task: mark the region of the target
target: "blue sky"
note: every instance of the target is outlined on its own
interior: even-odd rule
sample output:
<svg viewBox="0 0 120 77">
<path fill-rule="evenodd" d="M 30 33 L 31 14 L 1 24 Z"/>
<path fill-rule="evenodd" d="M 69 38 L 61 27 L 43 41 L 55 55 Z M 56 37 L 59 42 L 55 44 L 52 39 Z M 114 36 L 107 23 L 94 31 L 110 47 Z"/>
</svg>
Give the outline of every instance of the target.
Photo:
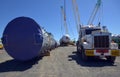
<svg viewBox="0 0 120 77">
<path fill-rule="evenodd" d="M 0 37 L 2 37 L 2 32 L 3 34 L 4 29 L 8 23 L 9 22 L 13 19 L 17 17 L 24 16 L 33 18 L 40 26 L 44 27 L 47 31 L 52 33 L 57 41 L 58 40 L 62 37 L 62 35 L 65 33 L 61 15 L 61 11 L 60 6 L 63 5 L 64 0 L 0 0 Z M 120 21 L 120 0 L 102 0 L 103 6 L 102 5 L 101 20 L 101 24 L 107 26 L 107 27 L 111 33 L 116 34 L 120 34 L 120 25 L 119 27 Z M 93 9 L 95 5 L 97 0 L 77 0 L 78 8 L 79 6 L 80 19 L 82 24 L 86 25 Z M 67 23 L 69 32 L 71 39 L 76 38 L 76 40 L 78 36 L 75 22 L 72 5 L 72 0 L 66 0 L 66 11 Z M 94 23 L 96 24 L 98 23 L 98 19 L 96 18 Z"/>
</svg>

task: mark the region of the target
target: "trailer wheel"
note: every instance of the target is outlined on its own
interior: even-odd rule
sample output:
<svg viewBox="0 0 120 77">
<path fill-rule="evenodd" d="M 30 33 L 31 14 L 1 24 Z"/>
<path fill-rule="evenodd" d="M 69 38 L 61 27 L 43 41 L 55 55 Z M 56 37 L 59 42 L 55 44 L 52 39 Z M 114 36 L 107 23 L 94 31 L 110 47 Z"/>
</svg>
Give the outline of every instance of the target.
<svg viewBox="0 0 120 77">
<path fill-rule="evenodd" d="M 79 41 L 78 40 L 76 44 L 77 48 L 77 53 L 80 53 L 79 45 Z"/>
<path fill-rule="evenodd" d="M 80 50 L 78 46 L 77 47 L 77 53 L 80 53 Z"/>
<path fill-rule="evenodd" d="M 81 54 L 82 58 L 83 61 L 87 61 L 88 59 L 89 58 L 85 55 L 85 51 L 82 47 L 81 51 L 82 50 Z"/>
<path fill-rule="evenodd" d="M 113 63 L 115 62 L 116 57 L 114 56 L 109 56 L 108 58 L 107 56 L 107 61 L 109 61 Z"/>
</svg>

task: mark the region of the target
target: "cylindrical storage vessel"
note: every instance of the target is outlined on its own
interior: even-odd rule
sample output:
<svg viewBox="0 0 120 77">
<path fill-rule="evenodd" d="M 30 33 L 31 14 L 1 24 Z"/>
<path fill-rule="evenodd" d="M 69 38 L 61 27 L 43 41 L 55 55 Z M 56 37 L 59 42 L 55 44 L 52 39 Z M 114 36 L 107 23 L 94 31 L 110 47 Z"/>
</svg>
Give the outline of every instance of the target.
<svg viewBox="0 0 120 77">
<path fill-rule="evenodd" d="M 43 50 L 42 48 L 44 47 L 43 44 L 44 46 L 43 41 L 43 36 L 42 29 L 33 19 L 26 17 L 19 17 L 17 18 L 16 18 L 9 22 L 6 27 L 3 33 L 2 42 L 6 51 L 7 51 L 7 53 L 15 59 L 19 60 L 24 61 L 30 60 L 40 55 L 41 51 Z"/>
</svg>

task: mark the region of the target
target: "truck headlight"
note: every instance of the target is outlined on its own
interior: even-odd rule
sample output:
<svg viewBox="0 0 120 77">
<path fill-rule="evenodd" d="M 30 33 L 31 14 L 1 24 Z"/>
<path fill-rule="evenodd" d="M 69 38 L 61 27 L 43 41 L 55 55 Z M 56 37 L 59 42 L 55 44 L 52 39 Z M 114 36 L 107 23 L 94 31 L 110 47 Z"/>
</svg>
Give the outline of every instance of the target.
<svg viewBox="0 0 120 77">
<path fill-rule="evenodd" d="M 111 43 L 111 49 L 118 49 L 118 44 L 116 43 Z"/>
<path fill-rule="evenodd" d="M 93 46 L 89 43 L 85 42 L 83 42 L 83 47 L 86 49 L 91 49 L 92 47 Z"/>
</svg>

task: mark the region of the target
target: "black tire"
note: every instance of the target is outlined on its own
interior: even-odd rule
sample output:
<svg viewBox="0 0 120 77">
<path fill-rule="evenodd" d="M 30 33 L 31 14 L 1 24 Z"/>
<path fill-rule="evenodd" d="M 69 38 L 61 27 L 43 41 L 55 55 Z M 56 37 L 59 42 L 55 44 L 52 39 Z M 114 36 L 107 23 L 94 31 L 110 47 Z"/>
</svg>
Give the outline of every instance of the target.
<svg viewBox="0 0 120 77">
<path fill-rule="evenodd" d="M 77 52 L 80 54 L 82 54 L 82 51 L 83 47 L 82 46 L 78 47 L 80 46 L 77 46 Z"/>
<path fill-rule="evenodd" d="M 115 56 L 109 56 L 108 58 L 107 56 L 107 61 L 114 63 L 116 58 Z"/>
<path fill-rule="evenodd" d="M 79 46 L 78 42 L 78 40 L 76 44 L 77 48 L 77 53 L 79 53 L 79 49 L 78 44 Z"/>
<path fill-rule="evenodd" d="M 83 61 L 87 61 L 88 59 L 89 58 L 85 55 L 85 51 L 83 47 L 81 50 L 82 50 L 81 55 Z"/>
<path fill-rule="evenodd" d="M 77 47 L 77 53 L 80 53 L 80 50 L 78 46 Z"/>
</svg>

